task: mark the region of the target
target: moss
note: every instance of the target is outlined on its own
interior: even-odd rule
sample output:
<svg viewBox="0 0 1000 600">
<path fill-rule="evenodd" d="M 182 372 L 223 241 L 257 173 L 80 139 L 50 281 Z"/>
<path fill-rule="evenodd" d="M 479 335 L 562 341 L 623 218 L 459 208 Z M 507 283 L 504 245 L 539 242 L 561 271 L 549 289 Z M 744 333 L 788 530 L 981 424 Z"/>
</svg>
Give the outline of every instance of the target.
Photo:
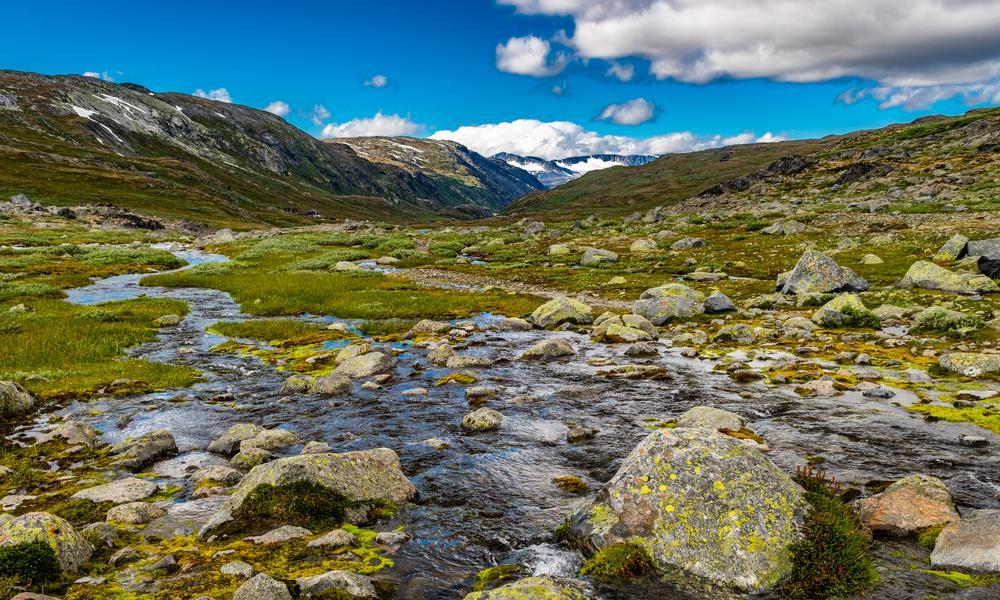
<svg viewBox="0 0 1000 600">
<path fill-rule="evenodd" d="M 943 529 L 945 525 L 937 525 L 925 529 L 919 532 L 918 537 L 918 542 L 924 549 L 933 550 L 938 536 Z"/>
<path fill-rule="evenodd" d="M 567 492 L 575 494 L 584 494 L 589 488 L 588 484 L 577 476 L 568 475 L 553 477 L 553 483 L 560 489 Z"/>
<path fill-rule="evenodd" d="M 881 319 L 875 314 L 866 310 L 862 311 L 850 306 L 846 306 L 839 311 L 845 316 L 840 326 L 846 328 L 867 328 L 876 329 L 881 327 Z"/>
<path fill-rule="evenodd" d="M 46 543 L 41 541 L 17 544 L 12 546 L 0 547 L 0 577 L 17 577 L 20 581 L 36 584 L 43 583 L 57 578 L 61 571 L 54 549 Z"/>
<path fill-rule="evenodd" d="M 580 568 L 580 573 L 598 578 L 629 578 L 644 575 L 655 570 L 653 561 L 648 551 L 644 547 L 633 544 L 621 543 L 607 545 Z"/>
<path fill-rule="evenodd" d="M 952 422 L 967 422 L 1000 434 L 1000 410 L 996 405 L 986 404 L 978 404 L 971 407 L 956 407 L 917 403 L 907 407 L 907 409 L 924 414 L 926 418 L 937 419 Z"/>
<path fill-rule="evenodd" d="M 476 576 L 472 588 L 473 593 L 491 589 L 509 581 L 519 579 L 528 575 L 529 573 L 528 569 L 521 565 L 513 564 L 502 564 L 482 570 Z"/>
<path fill-rule="evenodd" d="M 791 598 L 826 598 L 852 596 L 873 587 L 879 578 L 869 552 L 870 538 L 857 513 L 836 494 L 821 477 L 806 469 L 795 480 L 806 489 L 806 498 L 812 507 L 804 526 L 804 539 L 792 545 L 792 572 L 789 578 L 779 586 L 779 591 Z"/>
<path fill-rule="evenodd" d="M 452 383 L 464 385 L 472 384 L 476 382 L 476 378 L 470 374 L 457 372 L 459 373 L 452 373 L 437 380 L 434 384 L 436 386 L 446 385 Z"/>
<path fill-rule="evenodd" d="M 957 571 L 945 571 L 926 569 L 922 569 L 921 572 L 939 577 L 953 583 L 961 588 L 979 587 L 1000 584 L 1000 574 L 969 574 Z"/>
<path fill-rule="evenodd" d="M 89 500 L 77 498 L 61 502 L 49 508 L 49 512 L 66 520 L 71 523 L 74 527 L 78 527 L 99 521 L 103 521 L 108 510 L 114 506 L 109 502 L 96 503 Z"/>
<path fill-rule="evenodd" d="M 746 440 L 751 440 L 758 443 L 764 443 L 764 439 L 747 427 L 743 427 L 737 431 L 726 429 L 721 429 L 720 432 L 737 439 Z"/>
</svg>

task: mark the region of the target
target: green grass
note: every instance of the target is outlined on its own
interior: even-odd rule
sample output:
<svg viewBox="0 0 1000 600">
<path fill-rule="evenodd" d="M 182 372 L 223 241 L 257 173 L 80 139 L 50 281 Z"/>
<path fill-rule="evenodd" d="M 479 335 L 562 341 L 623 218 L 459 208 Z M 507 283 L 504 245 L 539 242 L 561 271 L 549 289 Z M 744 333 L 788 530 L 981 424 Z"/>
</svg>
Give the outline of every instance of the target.
<svg viewBox="0 0 1000 600">
<path fill-rule="evenodd" d="M 868 550 L 870 539 L 864 525 L 852 507 L 841 500 L 822 478 L 807 470 L 796 477 L 796 481 L 806 489 L 806 498 L 812 507 L 804 526 L 805 539 L 792 545 L 793 571 L 789 578 L 779 586 L 779 591 L 789 598 L 832 598 L 853 596 L 873 587 L 878 582 L 878 575 Z"/>
<path fill-rule="evenodd" d="M 980 587 L 1000 584 L 1000 574 L 970 574 L 957 571 L 948 571 L 925 569 L 921 569 L 923 573 L 936 576 L 951 582 L 960 588 L 965 589 L 975 587 Z"/>
<path fill-rule="evenodd" d="M 264 341 L 286 340 L 308 336 L 323 332 L 326 328 L 320 324 L 290 319 L 276 319 L 272 320 L 258 320 L 234 322 L 219 322 L 212 325 L 208 331 L 228 337 Z"/>
<path fill-rule="evenodd" d="M 77 306 L 62 301 L 45 299 L 26 301 L 34 310 L 26 313 L 10 313 L 0 304 L 0 330 L 3 334 L 0 356 L 0 379 L 18 380 L 31 392 L 42 399 L 79 397 L 91 394 L 119 379 L 126 379 L 130 382 L 116 391 L 128 392 L 186 386 L 197 379 L 198 374 L 192 368 L 123 358 L 125 350 L 140 343 L 156 340 L 157 328 L 151 321 L 165 314 L 185 314 L 188 307 L 181 301 L 143 298 L 91 306 Z"/>
</svg>

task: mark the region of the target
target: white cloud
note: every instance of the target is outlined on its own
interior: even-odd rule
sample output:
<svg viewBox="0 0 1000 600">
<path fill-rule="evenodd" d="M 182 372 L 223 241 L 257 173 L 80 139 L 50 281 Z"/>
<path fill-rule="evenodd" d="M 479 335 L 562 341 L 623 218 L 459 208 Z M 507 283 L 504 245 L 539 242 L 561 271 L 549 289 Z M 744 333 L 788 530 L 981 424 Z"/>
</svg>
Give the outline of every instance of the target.
<svg viewBox="0 0 1000 600">
<path fill-rule="evenodd" d="M 109 73 L 108 71 L 99 72 L 93 71 L 85 71 L 82 75 L 86 77 L 94 78 L 99 79 L 110 82 L 114 82 L 115 80 Z"/>
<path fill-rule="evenodd" d="M 812 82 L 845 77 L 858 77 L 873 80 L 884 86 L 900 88 L 989 82 L 1000 79 L 1000 2 L 992 0 L 696 0 L 499 0 L 503 4 L 514 5 L 520 13 L 564 16 L 573 19 L 572 35 L 562 40 L 581 58 L 613 60 L 629 57 L 648 58 L 655 77 L 702 83 L 721 78 L 768 78 L 781 81 Z"/>
<path fill-rule="evenodd" d="M 660 154 L 690 151 L 735 144 L 778 141 L 782 138 L 769 132 L 760 137 L 748 132 L 733 137 L 713 136 L 698 136 L 690 132 L 673 132 L 646 138 L 606 135 L 587 130 L 575 123 L 565 121 L 545 122 L 532 119 L 520 119 L 510 122 L 460 127 L 454 130 L 440 130 L 431 135 L 431 139 L 444 139 L 456 141 L 484 155 L 489 156 L 504 151 L 527 156 L 536 156 L 551 160 L 575 156 L 606 153 L 611 154 Z"/>
<path fill-rule="evenodd" d="M 314 125 L 318 126 L 322 125 L 324 121 L 332 115 L 321 103 L 314 106 L 310 115 L 310 119 Z"/>
<path fill-rule="evenodd" d="M 425 127 L 397 114 L 385 115 L 380 111 L 370 118 L 360 118 L 339 124 L 327 124 L 322 131 L 322 137 L 329 138 L 378 136 L 412 136 L 421 132 Z"/>
<path fill-rule="evenodd" d="M 634 76 L 634 65 L 626 63 L 620 63 L 612 60 L 611 64 L 606 72 L 606 75 L 615 77 L 622 82 L 628 82 L 632 80 Z"/>
<path fill-rule="evenodd" d="M 197 89 L 194 93 L 195 96 L 225 103 L 232 103 L 232 99 L 230 94 L 226 88 L 218 88 L 212 90 L 206 91 L 202 89 Z"/>
<path fill-rule="evenodd" d="M 364 82 L 364 86 L 367 87 L 382 88 L 386 86 L 388 82 L 387 76 L 381 74 L 377 74 L 372 77 Z"/>
<path fill-rule="evenodd" d="M 643 98 L 636 98 L 620 104 L 610 104 L 606 106 L 597 118 L 599 120 L 606 120 L 621 125 L 639 125 L 653 120 L 656 112 L 656 106 Z"/>
<path fill-rule="evenodd" d="M 501 71 L 517 74 L 544 77 L 558 74 L 565 68 L 566 62 L 565 56 L 560 54 L 550 60 L 551 46 L 549 42 L 535 36 L 512 37 L 504 44 L 497 44 L 496 49 L 496 67 Z"/>
<path fill-rule="evenodd" d="M 878 102 L 881 109 L 901 107 L 909 111 L 926 109 L 941 101 L 958 97 L 968 106 L 983 104 L 1000 104 L 1000 81 L 979 84 L 917 86 L 908 87 L 876 86 L 846 91 L 836 98 L 841 103 L 851 105 L 864 100 L 872 100 Z"/>
<path fill-rule="evenodd" d="M 267 105 L 264 110 L 278 116 L 283 117 L 290 113 L 290 106 L 286 102 L 278 100 L 279 101 L 274 101 Z"/>
</svg>

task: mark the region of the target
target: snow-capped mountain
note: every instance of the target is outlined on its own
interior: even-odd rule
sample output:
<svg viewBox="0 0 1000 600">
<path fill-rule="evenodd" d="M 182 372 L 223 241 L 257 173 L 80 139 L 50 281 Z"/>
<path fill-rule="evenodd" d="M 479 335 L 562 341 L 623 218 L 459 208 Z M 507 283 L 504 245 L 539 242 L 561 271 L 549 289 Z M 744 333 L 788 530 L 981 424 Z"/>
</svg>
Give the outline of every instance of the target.
<svg viewBox="0 0 1000 600">
<path fill-rule="evenodd" d="M 628 155 L 600 154 L 570 157 L 556 160 L 548 160 L 531 156 L 522 156 L 510 153 L 502 152 L 492 157 L 530 172 L 544 185 L 548 188 L 556 187 L 592 171 L 604 169 L 616 166 L 640 166 L 656 160 L 658 156 L 648 155 Z"/>
</svg>

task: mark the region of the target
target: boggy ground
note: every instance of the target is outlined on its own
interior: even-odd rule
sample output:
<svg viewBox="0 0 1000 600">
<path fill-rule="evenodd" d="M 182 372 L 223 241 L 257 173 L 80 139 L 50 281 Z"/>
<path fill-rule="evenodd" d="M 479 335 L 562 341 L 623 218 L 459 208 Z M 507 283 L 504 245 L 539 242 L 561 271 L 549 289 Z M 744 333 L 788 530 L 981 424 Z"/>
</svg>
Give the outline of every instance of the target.
<svg viewBox="0 0 1000 600">
<path fill-rule="evenodd" d="M 530 575 L 569 577 L 586 583 L 585 594 L 607 597 L 703 597 L 707 592 L 638 572 L 607 579 L 593 562 L 578 573 L 585 556 L 554 534 L 566 516 L 591 501 L 637 443 L 696 405 L 710 405 L 740 414 L 751 437 L 769 446 L 767 457 L 788 474 L 809 463 L 839 481 L 845 503 L 880 492 L 891 481 L 921 472 L 942 479 L 960 510 L 999 508 L 997 380 L 956 375 L 940 369 L 939 357 L 954 351 L 992 353 L 998 349 L 998 294 L 964 295 L 894 286 L 915 261 L 930 259 L 950 236 L 996 237 L 1000 220 L 991 213 L 897 214 L 815 211 L 792 215 L 745 212 L 547 224 L 532 223 L 412 229 L 358 223 L 198 239 L 202 252 L 183 253 L 188 240 L 133 233 L 7 221 L 0 234 L 10 245 L 0 250 L 1 380 L 17 382 L 37 400 L 30 412 L 7 415 L 3 509 L 13 515 L 42 510 L 61 516 L 95 545 L 94 555 L 75 572 L 36 574 L 30 581 L 4 557 L 6 597 L 25 587 L 73 598 L 231 598 L 246 581 L 237 560 L 297 591 L 295 580 L 334 570 L 363 574 L 380 597 L 456 597 Z M 276 456 L 296 456 L 309 441 L 326 443 L 335 452 L 391 447 L 420 494 L 416 502 L 341 526 L 356 540 L 347 546 L 311 548 L 306 544 L 330 528 L 310 526 L 308 536 L 266 547 L 245 540 L 252 528 L 213 539 L 195 535 L 236 482 L 193 478 L 201 469 L 228 466 L 228 456 L 204 451 L 214 439 L 238 422 L 285 429 L 296 437 L 272 448 Z M 525 317 L 550 297 L 578 296 L 599 312 L 627 313 L 644 289 L 679 281 L 706 295 L 717 289 L 731 299 L 737 311 L 672 319 L 660 326 L 653 356 L 626 356 L 628 345 L 592 342 L 589 326 L 513 332 L 500 316 Z M 995 576 L 930 565 L 934 530 L 920 538 L 883 539 L 867 549 L 879 577 L 860 576 L 875 597 L 945 597 L 971 587 L 995 594 Z M 791 269 L 805 249 L 822 250 L 872 284 L 860 297 L 866 309 L 899 306 L 834 328 L 803 325 L 832 294 L 799 299 L 774 294 L 776 276 Z M 104 522 L 109 505 L 71 498 L 78 491 L 126 476 L 110 455 L 108 445 L 164 427 L 172 432 L 179 454 L 143 466 L 136 475 L 158 487 L 142 501 L 158 507 L 149 523 Z M 357 378 L 334 395 L 311 392 L 308 380 L 334 372 L 344 348 L 361 348 L 364 341 L 395 355 L 395 366 Z M 541 364 L 518 359 L 526 347 L 554 337 L 565 337 L 578 354 Z M 502 413 L 500 430 L 475 433 L 461 427 L 462 415 L 482 405 Z M 930 320 L 913 333 L 915 309 L 935 305 L 964 313 L 960 320 Z M 587 247 L 613 251 L 615 259 L 581 266 Z M 761 232 L 792 217 L 806 228 L 787 235 Z M 423 318 L 450 321 L 447 326 L 403 335 Z M 802 586 L 775 593 L 829 595 L 839 589 Z M 466 360 L 442 361 L 432 353 L 445 343 Z M 85 433 L 70 439 L 43 435 L 69 424 Z M 341 587 L 329 597 L 367 597 L 364 586 L 349 593 Z M 375 536 L 401 528 L 408 541 Z M 306 387 L 283 386 L 294 373 Z M 942 261 L 949 269 L 970 269 L 959 262 Z M 236 464 L 237 478 L 253 463 Z M 511 567 L 480 574 L 499 562 Z M 672 244 L 699 237 L 702 245 Z"/>
</svg>

